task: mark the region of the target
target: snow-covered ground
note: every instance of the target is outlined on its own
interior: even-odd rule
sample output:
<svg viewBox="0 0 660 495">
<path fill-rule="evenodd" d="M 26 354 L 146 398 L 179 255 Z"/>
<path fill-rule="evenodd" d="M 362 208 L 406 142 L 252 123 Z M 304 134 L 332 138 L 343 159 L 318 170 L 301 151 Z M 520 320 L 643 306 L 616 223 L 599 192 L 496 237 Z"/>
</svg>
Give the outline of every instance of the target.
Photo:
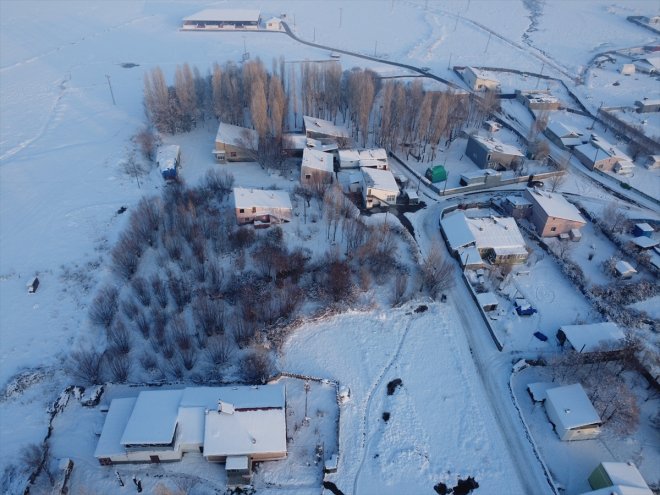
<svg viewBox="0 0 660 495">
<path fill-rule="evenodd" d="M 517 481 L 513 461 L 506 453 L 500 429 L 484 396 L 483 386 L 471 361 L 470 351 L 463 333 L 455 331 L 461 324 L 449 304 L 431 303 L 425 312 L 416 312 L 416 304 L 394 310 L 344 314 L 318 324 L 305 325 L 294 334 L 284 348 L 281 367 L 293 372 L 332 377 L 351 389 L 351 401 L 342 406 L 340 417 L 340 452 L 338 473 L 328 477 L 345 493 L 429 493 L 438 481 L 453 487 L 459 477 L 474 476 L 484 493 L 524 493 Z M 391 396 L 387 394 L 387 384 L 397 378 L 402 379 L 402 385 Z M 386 423 L 381 415 L 391 413 Z"/>
</svg>

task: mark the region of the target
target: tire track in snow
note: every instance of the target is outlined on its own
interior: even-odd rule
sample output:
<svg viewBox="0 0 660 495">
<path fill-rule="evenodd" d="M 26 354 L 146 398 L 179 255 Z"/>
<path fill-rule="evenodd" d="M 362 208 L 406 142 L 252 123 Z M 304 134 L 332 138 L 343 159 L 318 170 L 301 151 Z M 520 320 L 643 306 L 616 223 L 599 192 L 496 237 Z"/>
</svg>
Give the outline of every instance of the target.
<svg viewBox="0 0 660 495">
<path fill-rule="evenodd" d="M 367 456 L 369 443 L 373 437 L 373 433 L 367 442 L 367 435 L 370 427 L 369 420 L 374 392 L 380 388 L 383 382 L 385 376 L 399 357 L 409 331 L 415 318 L 411 319 L 407 324 L 398 343 L 396 350 L 372 386 L 368 393 L 363 418 L 361 447 L 362 453 L 361 459 L 354 479 L 352 495 L 357 495 L 359 479 Z"/>
</svg>

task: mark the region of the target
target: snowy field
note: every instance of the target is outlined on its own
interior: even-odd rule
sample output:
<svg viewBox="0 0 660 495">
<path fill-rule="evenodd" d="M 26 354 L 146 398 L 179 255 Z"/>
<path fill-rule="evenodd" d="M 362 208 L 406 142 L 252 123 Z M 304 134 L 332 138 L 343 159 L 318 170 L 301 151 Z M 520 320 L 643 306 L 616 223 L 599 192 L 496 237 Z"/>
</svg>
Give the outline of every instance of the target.
<svg viewBox="0 0 660 495">
<path fill-rule="evenodd" d="M 432 493 L 432 486 L 441 481 L 452 487 L 460 477 L 474 476 L 484 493 L 524 493 L 517 484 L 514 464 L 508 456 L 491 410 L 483 400 L 483 387 L 472 363 L 466 339 L 457 329 L 461 325 L 451 306 L 439 303 L 428 304 L 428 311 L 417 313 L 413 304 L 397 310 L 344 314 L 318 324 L 306 324 L 294 334 L 283 350 L 281 368 L 291 372 L 331 377 L 351 389 L 351 401 L 342 407 L 340 415 L 340 451 L 338 473 L 328 477 L 345 493 L 359 494 Z M 387 384 L 398 377 L 403 383 L 392 395 L 387 395 Z M 388 422 L 382 420 L 385 412 L 391 413 Z"/>
</svg>

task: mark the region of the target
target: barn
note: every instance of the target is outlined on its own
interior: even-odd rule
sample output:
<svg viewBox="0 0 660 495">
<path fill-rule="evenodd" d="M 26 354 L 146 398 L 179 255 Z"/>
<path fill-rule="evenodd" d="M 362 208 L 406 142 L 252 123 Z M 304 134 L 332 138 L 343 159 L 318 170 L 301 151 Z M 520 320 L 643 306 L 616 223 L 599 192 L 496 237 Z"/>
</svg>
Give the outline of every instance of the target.
<svg viewBox="0 0 660 495">
<path fill-rule="evenodd" d="M 260 10 L 244 9 L 206 9 L 183 18 L 182 30 L 232 30 L 237 29 L 258 30 L 261 18 Z"/>
</svg>

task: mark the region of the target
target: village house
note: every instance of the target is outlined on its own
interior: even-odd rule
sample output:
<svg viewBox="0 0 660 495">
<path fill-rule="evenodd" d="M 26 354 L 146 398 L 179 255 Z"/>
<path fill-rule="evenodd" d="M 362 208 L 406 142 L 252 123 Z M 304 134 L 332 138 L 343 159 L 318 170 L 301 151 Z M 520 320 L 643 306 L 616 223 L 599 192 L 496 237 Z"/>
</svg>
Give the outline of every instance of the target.
<svg viewBox="0 0 660 495">
<path fill-rule="evenodd" d="M 499 170 L 506 170 L 514 168 L 523 162 L 524 156 L 522 152 L 514 146 L 503 143 L 491 137 L 484 137 L 477 135 L 469 135 L 465 153 L 478 166 L 483 169 L 489 168 Z"/>
<path fill-rule="evenodd" d="M 474 91 L 499 91 L 500 87 L 500 82 L 496 79 L 488 75 L 484 71 L 471 67 L 467 67 L 462 71 L 462 76 L 467 85 Z"/>
<path fill-rule="evenodd" d="M 586 166 L 592 170 L 596 169 L 604 171 L 609 171 L 613 170 L 617 162 L 624 161 L 632 162 L 631 158 L 617 147 L 611 144 L 599 136 L 592 134 L 590 142 L 576 147 L 574 149 L 575 156 Z"/>
<path fill-rule="evenodd" d="M 641 113 L 660 112 L 660 99 L 652 99 L 644 98 L 643 100 L 639 100 L 634 103 L 637 112 Z"/>
<path fill-rule="evenodd" d="M 551 94 L 550 90 L 516 90 L 516 98 L 530 110 L 557 110 L 562 106 L 558 98 Z"/>
<path fill-rule="evenodd" d="M 303 157 L 301 165 L 301 184 L 311 186 L 318 186 L 332 183 L 334 178 L 333 155 L 325 152 L 319 151 L 313 149 L 305 148 L 303 152 Z"/>
<path fill-rule="evenodd" d="M 545 135 L 555 144 L 565 149 L 570 149 L 588 142 L 588 138 L 585 137 L 583 133 L 576 129 L 559 121 L 554 120 L 550 120 L 545 130 Z"/>
<path fill-rule="evenodd" d="M 635 236 L 644 236 L 649 238 L 653 237 L 654 229 L 649 223 L 643 222 L 642 223 L 638 223 L 634 225 L 632 234 Z"/>
<path fill-rule="evenodd" d="M 257 132 L 251 129 L 220 122 L 216 136 L 213 153 L 217 161 L 222 163 L 229 162 L 250 162 L 255 160 L 255 153 L 258 148 L 258 136 Z"/>
<path fill-rule="evenodd" d="M 631 462 L 601 462 L 591 474 L 588 479 L 589 484 L 593 491 L 583 493 L 582 495 L 653 495 L 652 491 L 635 465 Z"/>
<path fill-rule="evenodd" d="M 214 30 L 225 29 L 230 30 L 237 29 L 258 30 L 260 21 L 260 11 L 249 9 L 206 9 L 183 18 L 182 30 Z"/>
<path fill-rule="evenodd" d="M 388 170 L 382 170 L 375 168 L 361 167 L 362 177 L 362 192 L 364 204 L 367 209 L 377 206 L 386 206 L 395 204 L 399 193 L 399 187 L 392 173 Z"/>
<path fill-rule="evenodd" d="M 235 187 L 233 191 L 233 195 L 237 224 L 242 225 L 248 223 L 253 223 L 257 226 L 266 226 L 272 223 L 290 222 L 292 218 L 292 205 L 288 191 L 274 190 L 251 189 Z"/>
<path fill-rule="evenodd" d="M 388 170 L 389 168 L 388 158 L 386 150 L 382 148 L 374 148 L 361 150 L 353 149 L 343 149 L 338 151 L 339 166 L 343 169 L 364 167 L 377 168 L 383 170 Z"/>
<path fill-rule="evenodd" d="M 166 145 L 158 148 L 156 156 L 156 162 L 163 178 L 167 180 L 175 179 L 178 175 L 178 170 L 180 166 L 180 146 L 176 145 Z"/>
<path fill-rule="evenodd" d="M 489 217 L 469 218 L 462 212 L 454 212 L 440 219 L 443 235 L 454 255 L 458 255 L 463 267 L 483 265 L 483 260 L 487 260 L 492 264 L 508 264 L 523 263 L 528 257 L 528 253 L 524 239 L 514 219 L 506 217 Z"/>
<path fill-rule="evenodd" d="M 547 415 L 560 439 L 564 441 L 584 440 L 596 438 L 600 435 L 602 421 L 581 385 L 577 383 L 570 385 L 558 387 L 546 390 L 546 398 L 544 404 Z"/>
<path fill-rule="evenodd" d="M 324 144 L 327 140 L 331 140 L 335 142 L 344 141 L 348 140 L 350 137 L 348 131 L 345 127 L 335 125 L 333 122 L 314 117 L 307 116 L 303 116 L 303 120 L 304 130 L 306 137 L 319 140 Z"/>
<path fill-rule="evenodd" d="M 542 191 L 535 188 L 527 188 L 523 193 L 523 197 L 532 203 L 532 213 L 530 219 L 538 235 L 542 237 L 555 237 L 564 234 L 568 234 L 574 229 L 578 230 L 586 225 L 586 221 L 581 215 L 578 209 L 570 203 L 560 194 L 547 191 Z"/>
<path fill-rule="evenodd" d="M 266 21 L 266 28 L 267 30 L 276 31 L 282 31 L 283 29 L 282 25 L 282 21 L 280 18 L 274 17 Z"/>
<path fill-rule="evenodd" d="M 505 197 L 502 203 L 502 207 L 507 214 L 517 220 L 524 218 L 528 218 L 531 216 L 532 208 L 532 203 L 528 200 L 520 196 L 510 195 Z"/>
<path fill-rule="evenodd" d="M 281 384 L 258 386 L 194 387 L 172 390 L 148 390 L 140 392 L 136 397 L 113 399 L 110 405 L 94 455 L 103 466 L 120 463 L 178 461 L 188 452 L 200 453 L 210 462 L 225 462 L 230 484 L 241 485 L 249 482 L 253 462 L 283 459 L 287 457 L 285 387 Z"/>
<path fill-rule="evenodd" d="M 597 323 L 576 325 L 562 325 L 557 332 L 556 337 L 559 344 L 565 348 L 572 349 L 580 353 L 588 353 L 598 351 L 617 351 L 622 349 L 625 345 L 625 334 L 614 322 Z"/>
</svg>

